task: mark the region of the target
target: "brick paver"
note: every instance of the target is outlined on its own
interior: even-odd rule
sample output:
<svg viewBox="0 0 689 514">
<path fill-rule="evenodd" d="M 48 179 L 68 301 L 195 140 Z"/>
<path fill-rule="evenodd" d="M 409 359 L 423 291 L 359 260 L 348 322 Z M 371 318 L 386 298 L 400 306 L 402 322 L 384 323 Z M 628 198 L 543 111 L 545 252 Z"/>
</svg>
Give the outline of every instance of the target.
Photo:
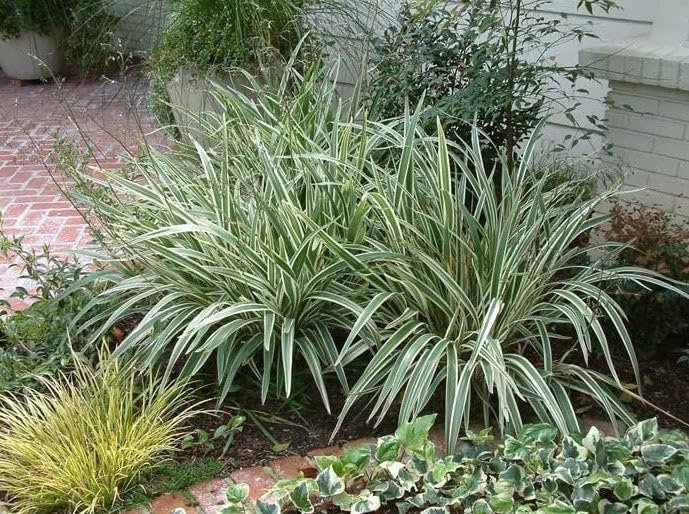
<svg viewBox="0 0 689 514">
<path fill-rule="evenodd" d="M 57 250 L 73 250 L 82 247 L 89 240 L 87 229 L 77 210 L 60 192 L 58 185 L 70 187 L 50 163 L 57 130 L 63 136 L 78 140 L 84 145 L 86 139 L 94 150 L 99 165 L 108 168 L 119 166 L 125 147 L 133 151 L 143 138 L 142 133 L 150 134 L 154 127 L 152 118 L 145 109 L 146 82 L 137 76 L 131 75 L 118 82 L 100 80 L 90 81 L 66 80 L 61 85 L 33 83 L 21 87 L 13 86 L 0 72 L 0 208 L 6 233 L 24 235 L 24 243 L 31 248 L 38 248 L 47 243 Z M 0 260 L 0 290 L 0 299 L 6 298 L 16 285 L 31 286 L 17 283 L 18 269 L 8 269 L 9 262 Z"/>
</svg>

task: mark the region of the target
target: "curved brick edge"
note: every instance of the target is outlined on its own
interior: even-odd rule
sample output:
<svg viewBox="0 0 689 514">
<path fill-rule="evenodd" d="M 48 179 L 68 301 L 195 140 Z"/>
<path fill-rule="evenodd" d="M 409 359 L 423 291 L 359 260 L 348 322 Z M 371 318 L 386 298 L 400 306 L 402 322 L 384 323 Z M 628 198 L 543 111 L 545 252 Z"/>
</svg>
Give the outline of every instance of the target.
<svg viewBox="0 0 689 514">
<path fill-rule="evenodd" d="M 232 472 L 228 478 L 219 478 L 198 484 L 185 491 L 166 494 L 156 499 L 147 507 L 129 511 L 124 514 L 170 514 L 182 508 L 188 514 L 220 514 L 227 505 L 225 495 L 230 483 L 244 483 L 249 485 L 249 497 L 253 503 L 269 490 L 278 479 L 297 478 L 301 472 L 306 475 L 316 472 L 313 457 L 323 455 L 338 455 L 348 449 L 367 444 L 375 444 L 378 439 L 371 437 L 347 442 L 340 446 L 334 446 L 309 451 L 306 456 L 291 455 L 274 460 L 269 466 L 245 468 Z M 444 433 L 440 427 L 431 431 L 430 437 L 440 452 L 444 454 Z"/>
</svg>

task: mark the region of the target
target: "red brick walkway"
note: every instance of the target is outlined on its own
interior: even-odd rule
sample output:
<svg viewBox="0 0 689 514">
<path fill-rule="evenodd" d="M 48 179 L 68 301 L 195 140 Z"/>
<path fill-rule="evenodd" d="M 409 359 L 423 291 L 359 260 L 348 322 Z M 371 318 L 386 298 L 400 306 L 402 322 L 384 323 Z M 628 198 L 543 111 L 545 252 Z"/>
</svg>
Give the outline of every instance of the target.
<svg viewBox="0 0 689 514">
<path fill-rule="evenodd" d="M 86 228 L 74 207 L 62 196 L 51 174 L 57 182 L 64 185 L 64 179 L 55 173 L 50 161 L 57 130 L 63 136 L 78 140 L 84 145 L 84 138 L 93 145 L 99 164 L 105 167 L 114 167 L 120 163 L 124 144 L 132 150 L 143 135 L 153 129 L 152 119 L 145 109 L 146 82 L 135 76 L 129 76 L 121 82 L 68 80 L 61 85 L 34 83 L 19 87 L 12 85 L 0 72 L 0 208 L 6 233 L 24 235 L 24 241 L 29 248 L 38 248 L 47 243 L 57 250 L 73 250 L 81 247 L 89 240 Z M 18 282 L 19 269 L 8 269 L 8 262 L 0 259 L 0 299 L 7 298 Z"/>
</svg>

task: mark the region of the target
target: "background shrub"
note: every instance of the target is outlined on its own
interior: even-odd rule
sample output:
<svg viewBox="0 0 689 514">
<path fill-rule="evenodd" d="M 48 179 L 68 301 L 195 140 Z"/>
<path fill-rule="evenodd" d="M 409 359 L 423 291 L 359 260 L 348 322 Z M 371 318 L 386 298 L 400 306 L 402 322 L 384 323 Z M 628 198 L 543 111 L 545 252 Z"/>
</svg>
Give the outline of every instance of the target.
<svg viewBox="0 0 689 514">
<path fill-rule="evenodd" d="M 3 394 L 0 400 L 0 489 L 6 493 L 13 513 L 50 512 L 67 508 L 72 512 L 91 512 L 111 508 L 120 495 L 130 487 L 139 474 L 161 462 L 184 434 L 184 423 L 194 413 L 184 396 L 182 384 L 171 385 L 152 379 L 139 380 L 131 368 L 115 360 L 105 359 L 97 371 L 77 361 L 76 371 L 69 380 L 64 377 L 46 379 L 43 383 L 48 392 L 27 391 L 24 395 Z"/>
<path fill-rule="evenodd" d="M 45 245 L 39 252 L 25 248 L 20 237 L 9 236 L 0 229 L 0 254 L 9 261 L 16 260 L 14 265 L 23 268 L 19 278 L 30 281 L 36 288 L 31 290 L 18 286 L 10 296 L 29 302 L 30 306 L 15 312 L 6 311 L 10 304 L 3 302 L 3 310 L 0 314 L 0 392 L 5 390 L 16 391 L 28 388 L 40 388 L 42 378 L 58 376 L 59 372 L 70 370 L 74 356 L 89 360 L 96 359 L 96 352 L 86 344 L 88 337 L 77 337 L 75 332 L 69 329 L 78 313 L 83 309 L 98 291 L 99 285 L 93 282 L 86 287 L 70 290 L 77 282 L 85 278 L 88 274 L 83 265 L 74 257 L 56 255 Z"/>
<path fill-rule="evenodd" d="M 618 265 L 647 267 L 672 279 L 686 283 L 689 279 L 689 224 L 660 209 L 638 203 L 627 204 L 619 202 L 612 208 L 610 224 L 603 231 L 604 238 L 629 245 L 617 257 Z M 661 357 L 679 350 L 680 345 L 686 347 L 686 339 L 689 334 L 689 301 L 660 287 L 645 288 L 633 283 L 622 283 L 614 294 L 627 315 L 629 329 L 633 340 L 640 352 L 647 358 Z"/>
<path fill-rule="evenodd" d="M 554 9 L 550 0 L 466 0 L 458 2 L 442 0 L 404 1 L 397 23 L 375 41 L 373 55 L 373 76 L 368 93 L 374 112 L 383 117 L 397 117 L 404 111 L 406 101 L 415 106 L 423 97 L 428 108 L 422 115 L 422 125 L 427 132 L 435 132 L 435 117 L 440 117 L 446 136 L 455 141 L 469 141 L 473 119 L 498 149 L 486 145 L 485 157 L 506 151 L 509 161 L 515 148 L 526 139 L 546 112 L 563 112 L 575 126 L 599 130 L 605 128 L 602 120 L 590 115 L 585 122 L 575 117 L 579 104 L 577 96 L 588 93 L 578 85 L 576 92 L 570 92 L 579 78 L 592 78 L 591 73 L 578 66 L 564 66 L 549 58 L 557 47 L 572 40 L 595 37 L 590 26 L 579 26 L 562 17 L 546 17 L 539 13 L 539 9 Z M 609 0 L 578 2 L 591 11 L 598 9 L 608 12 L 615 4 Z M 566 137 L 571 144 L 590 138 L 589 130 L 578 138 Z"/>
</svg>

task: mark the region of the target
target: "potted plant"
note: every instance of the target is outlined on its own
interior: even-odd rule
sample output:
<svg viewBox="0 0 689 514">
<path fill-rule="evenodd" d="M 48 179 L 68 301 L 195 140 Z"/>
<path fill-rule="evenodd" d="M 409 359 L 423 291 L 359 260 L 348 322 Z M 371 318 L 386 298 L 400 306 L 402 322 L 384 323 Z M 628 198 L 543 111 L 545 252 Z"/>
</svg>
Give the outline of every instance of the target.
<svg viewBox="0 0 689 514">
<path fill-rule="evenodd" d="M 152 52 L 150 63 L 155 112 L 163 122 L 174 122 L 185 140 L 200 122 L 198 115 L 218 111 L 219 107 L 207 90 L 211 80 L 239 87 L 245 84 L 240 69 L 257 77 L 274 66 L 277 56 L 288 56 L 300 38 L 299 23 L 303 0 L 237 0 L 230 2 L 223 0 L 175 0 L 173 12 L 161 42 Z"/>
<path fill-rule="evenodd" d="M 61 41 L 64 36 L 68 21 L 66 2 L 59 0 L 0 0 L 0 66 L 9 78 L 24 80 L 32 80 L 46 78 L 60 71 L 63 61 Z"/>
</svg>

